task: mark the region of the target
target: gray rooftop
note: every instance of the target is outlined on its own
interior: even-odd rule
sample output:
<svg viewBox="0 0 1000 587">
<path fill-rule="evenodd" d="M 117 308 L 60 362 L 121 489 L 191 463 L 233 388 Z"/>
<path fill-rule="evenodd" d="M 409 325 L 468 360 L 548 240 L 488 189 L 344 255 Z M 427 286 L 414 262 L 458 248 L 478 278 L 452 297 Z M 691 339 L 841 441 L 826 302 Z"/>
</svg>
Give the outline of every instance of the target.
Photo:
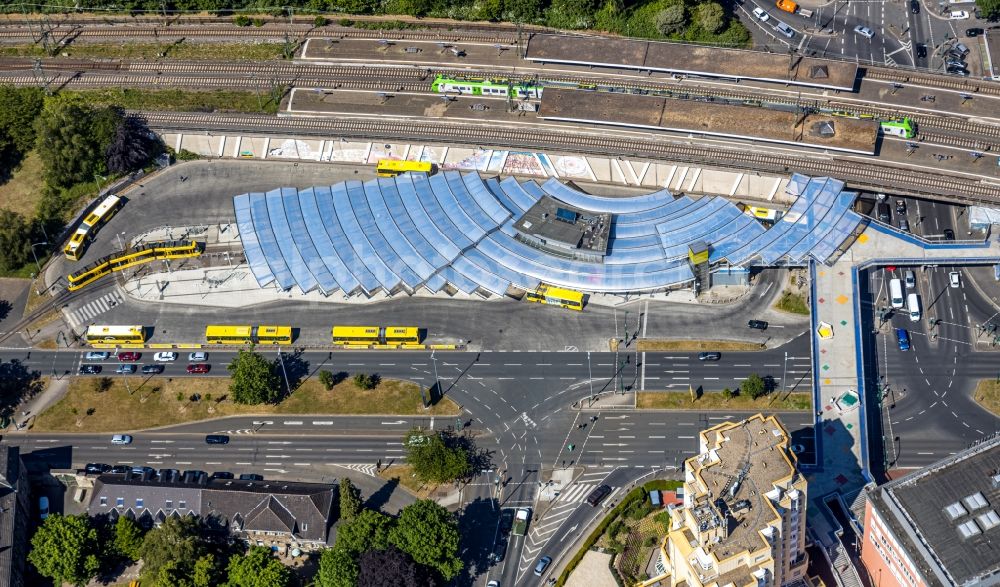
<svg viewBox="0 0 1000 587">
<path fill-rule="evenodd" d="M 18 493 L 28 492 L 27 481 L 21 477 L 26 474 L 22 465 L 17 445 L 0 447 L 0 587 L 19 586 L 24 584 L 23 579 L 26 551 L 28 512 L 19 506 L 19 497 L 22 501 L 20 506 L 27 502 L 27 497 Z"/>
<path fill-rule="evenodd" d="M 548 196 L 542 196 L 516 222 L 515 229 L 522 233 L 532 235 L 550 242 L 554 241 L 567 246 L 603 256 L 606 254 L 611 224 L 611 214 L 581 209 Z"/>
<path fill-rule="evenodd" d="M 996 437 L 914 473 L 883 485 L 869 495 L 873 507 L 878 511 L 904 549 L 915 562 L 929 585 L 968 585 L 981 584 L 990 576 L 1000 572 L 1000 437 Z"/>
</svg>

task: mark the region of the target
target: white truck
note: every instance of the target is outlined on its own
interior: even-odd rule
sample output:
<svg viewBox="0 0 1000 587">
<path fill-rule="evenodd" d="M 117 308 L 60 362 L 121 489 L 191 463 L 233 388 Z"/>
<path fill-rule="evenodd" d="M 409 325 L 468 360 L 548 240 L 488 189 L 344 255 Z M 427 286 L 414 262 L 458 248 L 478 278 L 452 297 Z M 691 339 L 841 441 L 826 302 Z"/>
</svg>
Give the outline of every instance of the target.
<svg viewBox="0 0 1000 587">
<path fill-rule="evenodd" d="M 526 535 L 531 515 L 531 508 L 523 507 L 525 508 L 518 508 L 515 514 L 512 532 L 513 534 L 522 536 Z"/>
</svg>

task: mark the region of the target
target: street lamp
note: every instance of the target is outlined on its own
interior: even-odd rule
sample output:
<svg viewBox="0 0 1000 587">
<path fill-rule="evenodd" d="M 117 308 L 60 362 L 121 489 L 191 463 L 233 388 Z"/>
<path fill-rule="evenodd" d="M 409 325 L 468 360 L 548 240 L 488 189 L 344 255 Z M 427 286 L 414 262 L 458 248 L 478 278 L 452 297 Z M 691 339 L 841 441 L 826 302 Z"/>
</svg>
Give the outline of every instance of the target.
<svg viewBox="0 0 1000 587">
<path fill-rule="evenodd" d="M 38 270 L 38 275 L 41 276 L 41 270 L 40 265 L 35 252 L 35 247 L 40 245 L 44 246 L 50 244 L 46 241 L 41 241 L 43 242 L 35 243 L 31 244 L 31 248 L 32 254 Z"/>
</svg>

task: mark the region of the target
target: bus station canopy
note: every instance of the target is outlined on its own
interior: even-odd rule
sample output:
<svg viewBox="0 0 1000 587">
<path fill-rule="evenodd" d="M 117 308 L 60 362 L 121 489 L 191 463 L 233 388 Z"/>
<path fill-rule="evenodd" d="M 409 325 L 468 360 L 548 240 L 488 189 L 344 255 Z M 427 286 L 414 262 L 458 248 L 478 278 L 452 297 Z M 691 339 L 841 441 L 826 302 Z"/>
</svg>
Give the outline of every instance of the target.
<svg viewBox="0 0 1000 587">
<path fill-rule="evenodd" d="M 789 211 L 769 230 L 722 196 L 675 196 L 664 190 L 638 197 L 612 198 L 589 195 L 553 179 L 541 183 L 513 178 L 481 178 L 478 174 L 447 171 L 434 175 L 413 174 L 300 189 L 287 187 L 235 196 L 234 207 L 247 262 L 260 286 L 369 296 L 378 293 L 414 293 L 422 288 L 434 293 L 446 288 L 468 294 L 504 296 L 511 287 L 532 292 L 542 283 L 592 293 L 631 293 L 657 291 L 691 282 L 694 278 L 687 257 L 690 244 L 707 242 L 713 268 L 826 262 L 862 223 L 862 217 L 850 209 L 857 194 L 843 190 L 842 181 L 794 175 L 787 191 L 797 198 Z M 519 236 L 515 223 L 543 196 L 598 214 L 611 214 L 612 224 L 604 263 L 572 259 L 532 246 Z"/>
</svg>

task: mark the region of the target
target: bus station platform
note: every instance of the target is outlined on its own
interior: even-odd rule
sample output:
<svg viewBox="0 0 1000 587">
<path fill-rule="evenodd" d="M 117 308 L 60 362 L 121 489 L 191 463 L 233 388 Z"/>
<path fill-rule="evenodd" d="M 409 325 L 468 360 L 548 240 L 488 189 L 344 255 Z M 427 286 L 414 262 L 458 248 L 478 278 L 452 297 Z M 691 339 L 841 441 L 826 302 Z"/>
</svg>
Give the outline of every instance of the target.
<svg viewBox="0 0 1000 587">
<path fill-rule="evenodd" d="M 854 92 L 859 68 L 854 63 L 738 49 L 730 49 L 665 42 L 547 34 L 534 34 L 528 42 L 525 59 L 534 62 L 592 66 L 663 72 L 710 77 L 754 80 Z"/>
<path fill-rule="evenodd" d="M 692 101 L 649 96 L 548 88 L 544 92 L 539 115 L 542 119 L 701 134 L 813 147 L 869 155 L 875 154 L 879 130 L 878 121 L 851 119 L 823 114 L 809 114 L 804 117 L 798 112 L 757 107 Z"/>
</svg>

